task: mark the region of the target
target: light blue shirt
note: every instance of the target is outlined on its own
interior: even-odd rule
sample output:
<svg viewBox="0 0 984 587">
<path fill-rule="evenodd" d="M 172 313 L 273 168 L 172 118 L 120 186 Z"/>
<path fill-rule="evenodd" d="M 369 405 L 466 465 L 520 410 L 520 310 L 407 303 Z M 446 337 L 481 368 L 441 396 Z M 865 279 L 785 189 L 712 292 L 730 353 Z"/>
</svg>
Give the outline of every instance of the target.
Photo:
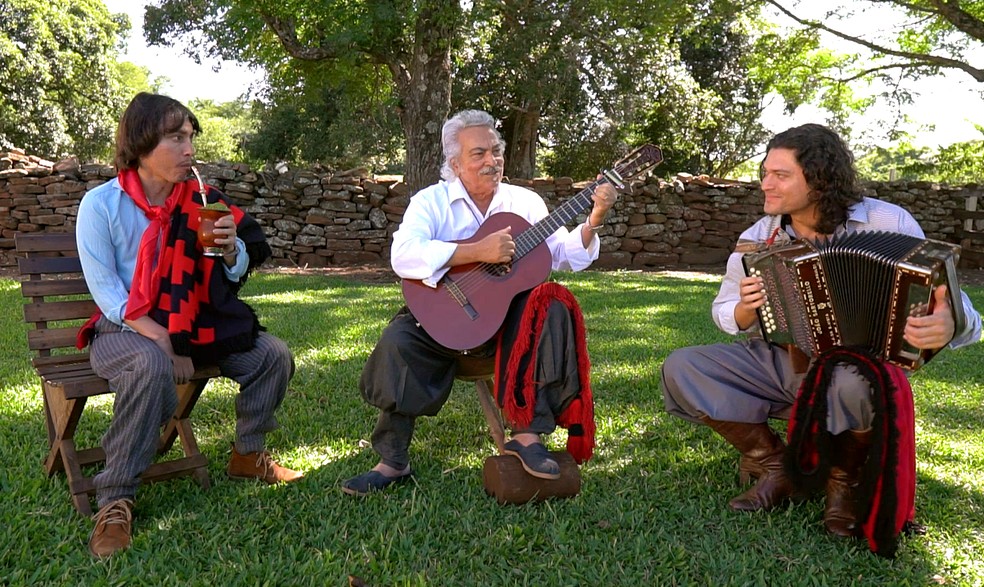
<svg viewBox="0 0 984 587">
<path fill-rule="evenodd" d="M 76 238 L 85 281 L 100 311 L 112 322 L 125 326 L 124 317 L 142 236 L 150 221 L 115 179 L 88 191 L 80 203 L 76 229 Z M 235 266 L 230 267 L 223 265 L 227 278 L 231 281 L 238 281 L 245 273 L 248 266 L 248 259 L 243 241 L 237 238 L 237 254 Z"/>
<path fill-rule="evenodd" d="M 521 217 L 533 225 L 548 215 L 548 209 L 539 194 L 525 188 L 504 183 L 500 184 L 485 214 L 481 215 L 458 178 L 450 182 L 441 181 L 415 194 L 411 199 L 399 229 L 394 233 L 391 251 L 391 264 L 396 274 L 405 279 L 419 279 L 433 288 L 449 269 L 445 266 L 453 255 L 459 241 L 473 236 L 485 220 L 498 212 L 511 212 Z M 569 231 L 562 226 L 544 240 L 551 253 L 553 269 L 578 271 L 588 267 L 598 257 L 601 240 L 594 234 L 588 248 L 584 247 L 579 230 Z"/>
<path fill-rule="evenodd" d="M 923 230 L 909 212 L 897 205 L 871 198 L 865 198 L 849 210 L 846 226 L 839 226 L 833 235 L 864 230 L 876 230 L 897 232 L 925 239 Z M 740 332 L 733 312 L 740 299 L 739 282 L 745 275 L 741 252 L 735 252 L 729 256 L 726 274 L 712 306 L 712 316 L 716 325 L 724 332 L 734 335 Z M 962 290 L 960 293 L 967 323 L 963 332 L 955 332 L 949 347 L 956 348 L 980 341 L 982 332 L 981 316 L 973 307 L 968 296 Z M 739 242 L 765 243 L 780 225 L 780 216 L 764 216 L 740 235 Z M 788 225 L 784 233 L 780 232 L 780 239 L 792 239 L 797 237 Z M 756 322 L 744 332 L 757 334 L 760 328 Z"/>
</svg>

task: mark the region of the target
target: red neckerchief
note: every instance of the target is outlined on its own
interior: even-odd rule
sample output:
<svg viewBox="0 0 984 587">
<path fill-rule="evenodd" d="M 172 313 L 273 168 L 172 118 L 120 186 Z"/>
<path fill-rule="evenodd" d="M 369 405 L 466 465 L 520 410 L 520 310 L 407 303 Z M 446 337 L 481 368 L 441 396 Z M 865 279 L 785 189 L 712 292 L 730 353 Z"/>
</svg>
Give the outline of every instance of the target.
<svg viewBox="0 0 984 587">
<path fill-rule="evenodd" d="M 168 265 L 164 255 L 167 248 L 160 245 L 166 241 L 173 212 L 184 198 L 189 197 L 198 185 L 192 180 L 176 183 L 162 206 L 152 206 L 146 196 L 137 169 L 123 169 L 117 177 L 123 190 L 151 222 L 142 235 L 124 319 L 131 320 L 147 315 L 158 298 L 161 271 Z"/>
</svg>

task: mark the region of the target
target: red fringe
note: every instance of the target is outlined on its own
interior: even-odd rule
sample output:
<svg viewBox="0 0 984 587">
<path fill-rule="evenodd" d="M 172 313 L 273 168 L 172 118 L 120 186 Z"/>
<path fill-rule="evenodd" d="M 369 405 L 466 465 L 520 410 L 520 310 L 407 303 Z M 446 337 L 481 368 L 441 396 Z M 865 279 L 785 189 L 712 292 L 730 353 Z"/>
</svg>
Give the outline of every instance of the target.
<svg viewBox="0 0 984 587">
<path fill-rule="evenodd" d="M 571 292 L 557 283 L 548 282 L 535 287 L 530 295 L 519 326 L 520 335 L 511 351 L 507 368 L 509 373 L 518 373 L 519 377 L 507 379 L 503 406 L 507 419 L 518 429 L 528 428 L 532 420 L 537 386 L 534 378 L 536 362 L 532 360 L 528 361 L 526 371 L 520 374 L 522 357 L 536 356 L 548 307 L 554 300 L 562 303 L 569 311 L 573 319 L 580 388 L 580 393 L 557 418 L 557 424 L 568 430 L 567 450 L 578 463 L 583 463 L 593 456 L 595 429 L 592 393 L 590 383 L 590 362 L 587 350 L 583 315 L 575 298 Z M 518 401 L 515 386 L 517 379 L 522 382 L 521 396 L 522 404 Z M 498 373 L 501 353 L 496 354 L 496 372 Z"/>
<path fill-rule="evenodd" d="M 881 556 L 892 557 L 896 554 L 899 534 L 914 526 L 916 481 L 914 408 L 911 387 L 902 369 L 855 350 L 836 347 L 820 354 L 805 377 L 797 396 L 788 428 L 788 451 L 785 461 L 787 473 L 798 487 L 809 490 L 817 490 L 823 487 L 829 474 L 832 459 L 830 437 L 827 431 L 827 391 L 837 364 L 852 365 L 871 385 L 874 416 L 872 424 L 872 442 L 855 494 L 859 524 L 858 533 L 867 540 L 870 549 Z"/>
</svg>

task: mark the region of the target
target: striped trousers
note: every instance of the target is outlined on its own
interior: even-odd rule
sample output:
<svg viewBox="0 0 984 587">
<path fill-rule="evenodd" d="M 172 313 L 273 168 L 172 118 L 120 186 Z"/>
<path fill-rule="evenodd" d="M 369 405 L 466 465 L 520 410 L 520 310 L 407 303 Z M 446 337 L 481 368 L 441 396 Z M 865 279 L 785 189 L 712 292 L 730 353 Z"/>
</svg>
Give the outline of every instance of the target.
<svg viewBox="0 0 984 587">
<path fill-rule="evenodd" d="M 102 439 L 102 446 L 106 454 L 106 466 L 94 479 L 99 507 L 119 498 L 134 498 L 140 475 L 155 459 L 161 427 L 169 421 L 177 407 L 177 397 L 171 360 L 153 341 L 133 331 L 124 331 L 103 316 L 96 325 L 96 335 L 90 346 L 90 361 L 95 373 L 109 381 L 110 388 L 115 394 L 112 420 Z M 235 449 L 241 454 L 264 450 L 264 434 L 278 428 L 275 412 L 284 398 L 288 383 L 294 372 L 293 357 L 285 342 L 261 331 L 254 347 L 248 351 L 231 354 L 217 363 L 222 375 L 237 382 L 240 387 L 235 403 L 236 419 Z"/>
</svg>

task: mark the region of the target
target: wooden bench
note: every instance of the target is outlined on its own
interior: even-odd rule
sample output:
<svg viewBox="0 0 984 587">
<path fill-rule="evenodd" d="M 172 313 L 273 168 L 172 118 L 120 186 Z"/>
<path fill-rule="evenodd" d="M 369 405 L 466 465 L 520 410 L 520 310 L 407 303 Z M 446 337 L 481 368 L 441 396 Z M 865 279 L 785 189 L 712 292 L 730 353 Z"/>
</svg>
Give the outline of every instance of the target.
<svg viewBox="0 0 984 587">
<path fill-rule="evenodd" d="M 97 310 L 83 278 L 74 233 L 16 233 L 15 243 L 22 286 L 25 322 L 33 325 L 27 336 L 29 349 L 35 353 L 32 363 L 41 379 L 49 449 L 43 465 L 49 477 L 64 470 L 74 507 L 83 515 L 92 515 L 90 498 L 95 492 L 92 475 L 83 474 L 83 468 L 105 462 L 105 453 L 100 446 L 81 449 L 76 447 L 75 434 L 88 398 L 110 393 L 108 382 L 94 374 L 89 363 L 89 353 L 76 349 L 76 335 L 80 326 Z M 184 456 L 152 464 L 141 477 L 144 482 L 149 482 L 192 475 L 204 490 L 210 486 L 206 459 L 200 452 L 188 418 L 209 379 L 219 375 L 217 367 L 198 369 L 189 383 L 177 386 L 178 408 L 170 421 L 163 429 L 158 449 L 159 456 L 168 452 L 178 438 Z"/>
</svg>

